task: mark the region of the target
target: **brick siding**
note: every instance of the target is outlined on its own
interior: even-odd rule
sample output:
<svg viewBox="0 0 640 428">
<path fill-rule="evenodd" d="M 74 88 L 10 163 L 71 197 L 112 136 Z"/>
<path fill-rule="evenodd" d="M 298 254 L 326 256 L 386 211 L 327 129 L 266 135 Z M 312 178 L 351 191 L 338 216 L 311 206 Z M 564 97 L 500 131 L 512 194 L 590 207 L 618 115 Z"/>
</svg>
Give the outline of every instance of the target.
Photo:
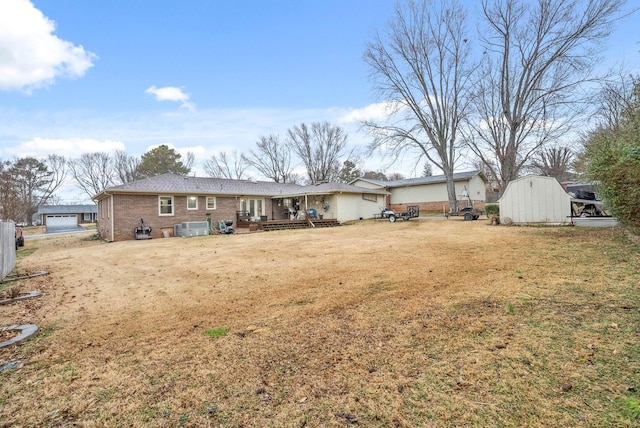
<svg viewBox="0 0 640 428">
<path fill-rule="evenodd" d="M 151 238 L 163 238 L 162 229 L 169 229 L 173 231 L 174 225 L 184 222 L 205 221 L 209 213 L 214 226 L 217 227 L 220 221 L 232 220 L 236 223 L 236 213 L 240 207 L 240 198 L 232 197 L 216 197 L 216 210 L 206 210 L 206 196 L 198 196 L 198 210 L 187 210 L 187 195 L 165 195 L 173 197 L 173 207 L 174 215 L 166 216 L 159 215 L 159 195 L 144 195 L 114 194 L 113 198 L 114 232 L 113 237 L 114 241 L 131 240 L 135 239 L 134 229 L 141 225 L 141 219 L 145 220 L 144 225 L 152 228 Z M 111 240 L 111 220 L 108 216 L 110 196 L 98 202 L 98 232 L 103 239 Z M 272 203 L 270 199 L 265 198 L 265 211 L 270 219 Z"/>
</svg>

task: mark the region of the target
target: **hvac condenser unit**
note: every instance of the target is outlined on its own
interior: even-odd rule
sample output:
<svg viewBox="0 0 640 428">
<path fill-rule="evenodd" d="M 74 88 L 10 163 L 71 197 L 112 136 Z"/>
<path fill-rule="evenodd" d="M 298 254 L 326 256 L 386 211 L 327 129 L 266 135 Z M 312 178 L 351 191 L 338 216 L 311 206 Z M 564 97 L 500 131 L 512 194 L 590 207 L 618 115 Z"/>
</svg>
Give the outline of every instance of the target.
<svg viewBox="0 0 640 428">
<path fill-rule="evenodd" d="M 204 221 L 197 221 L 195 222 L 183 222 L 182 227 L 181 236 L 185 237 L 200 236 L 205 236 L 209 234 L 209 227 L 208 222 Z"/>
</svg>

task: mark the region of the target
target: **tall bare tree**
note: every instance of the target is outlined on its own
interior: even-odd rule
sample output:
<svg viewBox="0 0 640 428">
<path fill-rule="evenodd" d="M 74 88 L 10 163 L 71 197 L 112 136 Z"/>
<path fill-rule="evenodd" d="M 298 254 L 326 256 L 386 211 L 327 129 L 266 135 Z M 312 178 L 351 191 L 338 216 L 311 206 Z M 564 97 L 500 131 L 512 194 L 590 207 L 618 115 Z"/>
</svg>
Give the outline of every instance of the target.
<svg viewBox="0 0 640 428">
<path fill-rule="evenodd" d="M 63 185 L 66 174 L 66 162 L 63 157 L 56 155 L 50 155 L 45 159 L 39 160 L 32 157 L 26 157 L 15 160 L 12 164 L 5 164 L 6 177 L 9 183 L 9 190 L 15 193 L 10 199 L 15 203 L 12 207 L 3 207 L 3 210 L 10 210 L 15 221 L 24 221 L 31 224 L 33 216 L 41 205 L 48 203 L 56 191 Z"/>
<path fill-rule="evenodd" d="M 245 172 L 249 165 L 249 161 L 246 156 L 234 150 L 228 153 L 223 151 L 213 155 L 210 158 L 204 161 L 204 171 L 211 177 L 218 178 L 235 179 L 239 180 L 245 178 Z"/>
<path fill-rule="evenodd" d="M 376 34 L 374 42 L 369 44 L 365 53 L 365 60 L 370 67 L 375 87 L 382 98 L 393 106 L 392 114 L 401 118 L 386 123 L 364 122 L 374 136 L 371 150 L 384 148 L 396 159 L 408 151 L 416 154 L 416 166 L 423 156 L 443 171 L 447 181 L 447 191 L 450 209 L 455 211 L 458 207 L 453 178 L 454 169 L 459 156 L 458 128 L 467 111 L 469 82 L 472 70 L 466 25 L 467 17 L 466 11 L 457 1 L 439 2 L 428 0 L 410 0 L 397 4 L 393 21 L 389 25 L 385 34 Z"/>
<path fill-rule="evenodd" d="M 291 152 L 285 143 L 280 141 L 280 136 L 271 134 L 273 135 L 261 136 L 259 140 L 256 144 L 257 148 L 256 151 L 251 151 L 247 161 L 258 170 L 261 174 L 277 183 L 296 183 L 297 174 L 293 173 L 293 169 L 291 165 Z"/>
<path fill-rule="evenodd" d="M 327 122 L 313 122 L 310 127 L 303 123 L 288 130 L 287 145 L 300 159 L 306 168 L 307 180 L 311 183 L 332 182 L 339 181 L 341 166 L 340 158 L 344 155 L 347 147 L 347 135 L 341 127 L 332 125 Z"/>
<path fill-rule="evenodd" d="M 571 169 L 574 159 L 574 155 L 571 149 L 566 147 L 546 147 L 541 150 L 532 157 L 529 169 L 538 174 L 551 177 L 555 177 L 560 182 L 570 180 L 574 175 Z"/>
<path fill-rule="evenodd" d="M 592 80 L 594 67 L 599 63 L 598 50 L 601 42 L 609 35 L 612 24 L 626 0 L 482 0 L 481 7 L 486 28 L 481 29 L 481 40 L 484 50 L 481 73 L 476 83 L 474 100 L 477 116 L 470 121 L 470 131 L 467 136 L 468 146 L 497 177 L 501 190 L 505 189 L 508 182 L 516 178 L 532 156 L 550 141 L 555 141 L 568 132 L 575 121 L 584 110 L 584 84 Z"/>
<path fill-rule="evenodd" d="M 624 125 L 631 119 L 630 115 L 634 110 L 634 92 L 640 84 L 640 77 L 629 74 L 620 73 L 615 79 L 611 79 L 604 82 L 596 98 L 598 105 L 596 113 L 599 121 L 598 126 L 615 131 L 618 127 Z"/>
<path fill-rule="evenodd" d="M 118 179 L 117 171 L 115 170 L 112 155 L 106 152 L 94 152 L 92 153 L 82 153 L 80 157 L 69 162 L 69 167 L 70 173 L 77 186 L 87 194 L 90 198 L 101 192 L 105 189 L 117 183 Z"/>
<path fill-rule="evenodd" d="M 132 182 L 137 178 L 136 174 L 140 163 L 140 159 L 134 156 L 128 155 L 124 150 L 118 150 L 112 155 L 113 163 L 113 167 L 118 180 L 121 184 Z"/>
</svg>

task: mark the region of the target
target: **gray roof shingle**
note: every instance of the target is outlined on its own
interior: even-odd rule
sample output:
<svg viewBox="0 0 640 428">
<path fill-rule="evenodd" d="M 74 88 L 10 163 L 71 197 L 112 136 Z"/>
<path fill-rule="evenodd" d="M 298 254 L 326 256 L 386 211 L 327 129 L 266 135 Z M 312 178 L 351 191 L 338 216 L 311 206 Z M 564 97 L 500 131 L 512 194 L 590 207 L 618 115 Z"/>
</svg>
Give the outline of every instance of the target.
<svg viewBox="0 0 640 428">
<path fill-rule="evenodd" d="M 373 184 L 379 185 L 380 187 L 389 188 L 402 187 L 446 182 L 446 179 L 444 175 L 439 175 L 437 176 L 423 177 L 389 181 L 369 179 L 360 178 L 353 181 L 363 180 Z M 455 173 L 453 175 L 454 181 L 465 180 L 470 179 L 477 175 L 481 175 L 484 177 L 480 171 L 474 170 L 476 171 L 471 171 Z"/>
<path fill-rule="evenodd" d="M 108 188 L 94 198 L 98 198 L 105 193 L 153 193 L 157 194 L 164 193 L 224 195 L 247 195 L 273 197 L 284 197 L 305 194 L 342 192 L 347 193 L 378 193 L 385 194 L 386 192 L 373 190 L 342 183 L 326 183 L 308 186 L 286 183 L 280 183 L 261 181 L 239 180 L 203 177 L 182 176 L 169 173 Z"/>
<path fill-rule="evenodd" d="M 97 204 L 87 204 L 85 205 L 77 204 L 75 205 L 50 205 L 40 206 L 37 213 L 38 215 L 43 214 L 76 214 L 93 213 L 97 213 Z"/>
</svg>

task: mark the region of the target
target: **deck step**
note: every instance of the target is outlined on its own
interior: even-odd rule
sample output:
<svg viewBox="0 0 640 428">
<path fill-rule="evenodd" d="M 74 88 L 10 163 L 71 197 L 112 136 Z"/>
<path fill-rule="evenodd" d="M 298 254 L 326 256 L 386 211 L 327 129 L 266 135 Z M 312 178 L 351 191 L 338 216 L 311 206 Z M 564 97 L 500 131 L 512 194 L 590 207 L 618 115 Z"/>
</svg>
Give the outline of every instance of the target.
<svg viewBox="0 0 640 428">
<path fill-rule="evenodd" d="M 306 229 L 312 227 L 306 220 L 273 220 L 271 221 L 261 222 L 259 227 L 265 231 L 285 230 L 302 229 Z M 336 219 L 314 219 L 310 221 L 313 223 L 313 227 L 332 227 L 340 226 L 340 222 Z"/>
</svg>

